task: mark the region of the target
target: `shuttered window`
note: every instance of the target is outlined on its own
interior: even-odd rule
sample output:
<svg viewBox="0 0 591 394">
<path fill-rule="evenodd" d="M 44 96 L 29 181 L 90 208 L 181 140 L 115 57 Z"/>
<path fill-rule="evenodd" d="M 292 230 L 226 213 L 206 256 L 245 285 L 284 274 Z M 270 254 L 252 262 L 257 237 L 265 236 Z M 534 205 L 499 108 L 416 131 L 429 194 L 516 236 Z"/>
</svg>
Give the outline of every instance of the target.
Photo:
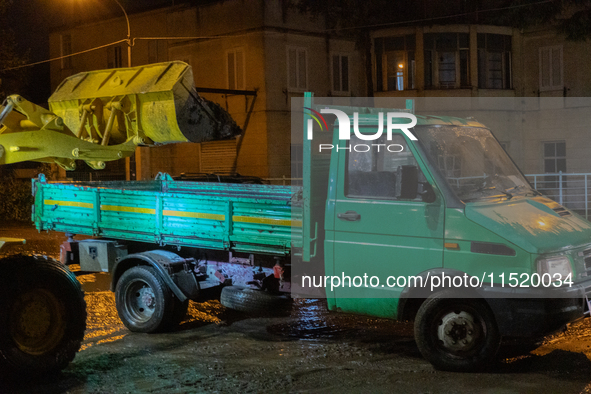
<svg viewBox="0 0 591 394">
<path fill-rule="evenodd" d="M 227 52 L 227 62 L 228 88 L 241 90 L 245 88 L 245 76 L 244 51 L 241 47 Z"/>
<path fill-rule="evenodd" d="M 233 171 L 233 167 L 236 156 L 236 140 L 234 140 L 207 142 L 201 144 L 201 167 L 200 171 L 203 173 L 229 173 Z"/>
<path fill-rule="evenodd" d="M 563 81 L 562 83 L 563 69 L 562 46 L 555 46 L 553 47 L 544 47 L 539 49 L 540 59 L 540 90 L 559 90 L 563 89 Z"/>
</svg>

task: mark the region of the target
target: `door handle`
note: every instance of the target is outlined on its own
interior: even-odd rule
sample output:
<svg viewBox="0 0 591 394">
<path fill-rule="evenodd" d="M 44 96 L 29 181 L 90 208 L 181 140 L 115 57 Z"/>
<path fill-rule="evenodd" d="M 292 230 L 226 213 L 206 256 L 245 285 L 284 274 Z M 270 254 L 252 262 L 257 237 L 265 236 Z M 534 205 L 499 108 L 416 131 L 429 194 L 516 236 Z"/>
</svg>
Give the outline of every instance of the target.
<svg viewBox="0 0 591 394">
<path fill-rule="evenodd" d="M 349 221 L 356 221 L 360 220 L 361 216 L 361 215 L 354 211 L 349 210 L 344 213 L 338 213 L 337 216 L 340 220 L 341 219 Z"/>
</svg>

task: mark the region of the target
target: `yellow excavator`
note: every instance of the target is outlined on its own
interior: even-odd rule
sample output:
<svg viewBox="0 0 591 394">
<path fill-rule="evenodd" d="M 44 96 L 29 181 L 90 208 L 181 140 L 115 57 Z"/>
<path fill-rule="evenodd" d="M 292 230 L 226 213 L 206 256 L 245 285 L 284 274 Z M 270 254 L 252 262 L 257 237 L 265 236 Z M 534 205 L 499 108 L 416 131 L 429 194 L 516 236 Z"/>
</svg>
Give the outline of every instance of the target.
<svg viewBox="0 0 591 394">
<path fill-rule="evenodd" d="M 55 163 L 67 170 L 75 170 L 77 160 L 84 160 L 92 169 L 103 169 L 107 161 L 118 160 L 132 155 L 137 146 L 150 146 L 181 142 L 201 142 L 234 138 L 242 132 L 229 114 L 218 105 L 199 96 L 194 86 L 192 70 L 186 63 L 174 61 L 135 67 L 84 72 L 66 78 L 49 99 L 49 109 L 38 106 L 17 95 L 9 96 L 0 108 L 0 165 L 29 161 Z M 86 325 L 86 306 L 80 284 L 69 269 L 53 259 L 40 256 L 11 255 L 0 259 L 0 370 L 38 376 L 63 369 L 74 357 L 81 345 Z M 0 249 L 25 242 L 21 239 L 0 238 Z"/>
</svg>

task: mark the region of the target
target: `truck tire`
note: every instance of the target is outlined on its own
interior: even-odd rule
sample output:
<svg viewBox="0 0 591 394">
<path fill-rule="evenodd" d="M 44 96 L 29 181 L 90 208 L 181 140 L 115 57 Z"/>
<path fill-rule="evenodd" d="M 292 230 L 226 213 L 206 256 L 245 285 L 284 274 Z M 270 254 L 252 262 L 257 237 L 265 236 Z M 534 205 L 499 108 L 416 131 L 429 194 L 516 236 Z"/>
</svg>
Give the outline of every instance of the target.
<svg viewBox="0 0 591 394">
<path fill-rule="evenodd" d="M 182 303 L 174 297 L 173 293 L 161 278 L 154 268 L 147 266 L 135 266 L 124 272 L 117 283 L 116 290 L 116 307 L 120 318 L 126 327 L 133 332 L 152 333 L 169 331 L 179 323 L 179 315 L 181 319 L 186 311 L 186 307 L 183 311 Z"/>
<path fill-rule="evenodd" d="M 469 372 L 481 370 L 494 361 L 501 341 L 494 315 L 486 303 L 478 299 L 460 298 L 452 298 L 454 293 L 448 290 L 430 296 L 420 307 L 415 320 L 414 330 L 416 342 L 420 351 L 425 358 L 438 369 L 442 370 L 460 372 Z"/>
<path fill-rule="evenodd" d="M 30 377 L 36 377 L 57 372 L 65 367 L 73 360 L 81 345 L 86 327 L 86 305 L 81 287 L 74 274 L 59 262 L 45 257 L 16 255 L 3 259 L 0 263 L 1 280 L 0 301 L 0 364 L 0 370 L 9 371 L 17 375 L 25 374 Z"/>
<path fill-rule="evenodd" d="M 283 295 L 274 295 L 266 291 L 259 290 L 234 286 L 227 286 L 222 289 L 220 300 L 221 304 L 226 307 L 235 310 L 246 313 L 260 315 L 284 315 L 290 313 L 291 303 L 291 297 Z"/>
</svg>

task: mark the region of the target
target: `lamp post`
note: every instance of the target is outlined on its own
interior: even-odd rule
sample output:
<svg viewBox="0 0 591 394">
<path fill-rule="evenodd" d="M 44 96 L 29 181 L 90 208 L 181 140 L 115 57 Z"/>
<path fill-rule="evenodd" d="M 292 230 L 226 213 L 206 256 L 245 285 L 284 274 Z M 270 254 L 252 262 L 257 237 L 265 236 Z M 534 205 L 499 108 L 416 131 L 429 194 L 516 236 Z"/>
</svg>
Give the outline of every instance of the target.
<svg viewBox="0 0 591 394">
<path fill-rule="evenodd" d="M 128 49 L 127 53 L 128 63 L 128 67 L 132 67 L 131 60 L 131 48 L 132 44 L 130 36 L 130 22 L 127 13 L 124 8 L 118 0 L 112 0 L 116 2 L 123 12 L 126 19 L 127 25 L 127 39 Z"/>
<path fill-rule="evenodd" d="M 128 49 L 127 51 L 128 67 L 132 67 L 131 58 L 131 49 L 132 45 L 130 31 L 130 24 L 129 19 L 127 13 L 121 3 L 117 0 L 114 0 L 121 9 L 126 19 L 127 25 L 127 39 Z M 141 178 L 141 148 L 137 147 L 134 157 L 135 171 L 135 179 Z M 130 181 L 132 177 L 131 174 L 132 171 L 131 166 L 131 160 L 130 156 L 125 158 L 126 176 L 126 180 Z"/>
</svg>

